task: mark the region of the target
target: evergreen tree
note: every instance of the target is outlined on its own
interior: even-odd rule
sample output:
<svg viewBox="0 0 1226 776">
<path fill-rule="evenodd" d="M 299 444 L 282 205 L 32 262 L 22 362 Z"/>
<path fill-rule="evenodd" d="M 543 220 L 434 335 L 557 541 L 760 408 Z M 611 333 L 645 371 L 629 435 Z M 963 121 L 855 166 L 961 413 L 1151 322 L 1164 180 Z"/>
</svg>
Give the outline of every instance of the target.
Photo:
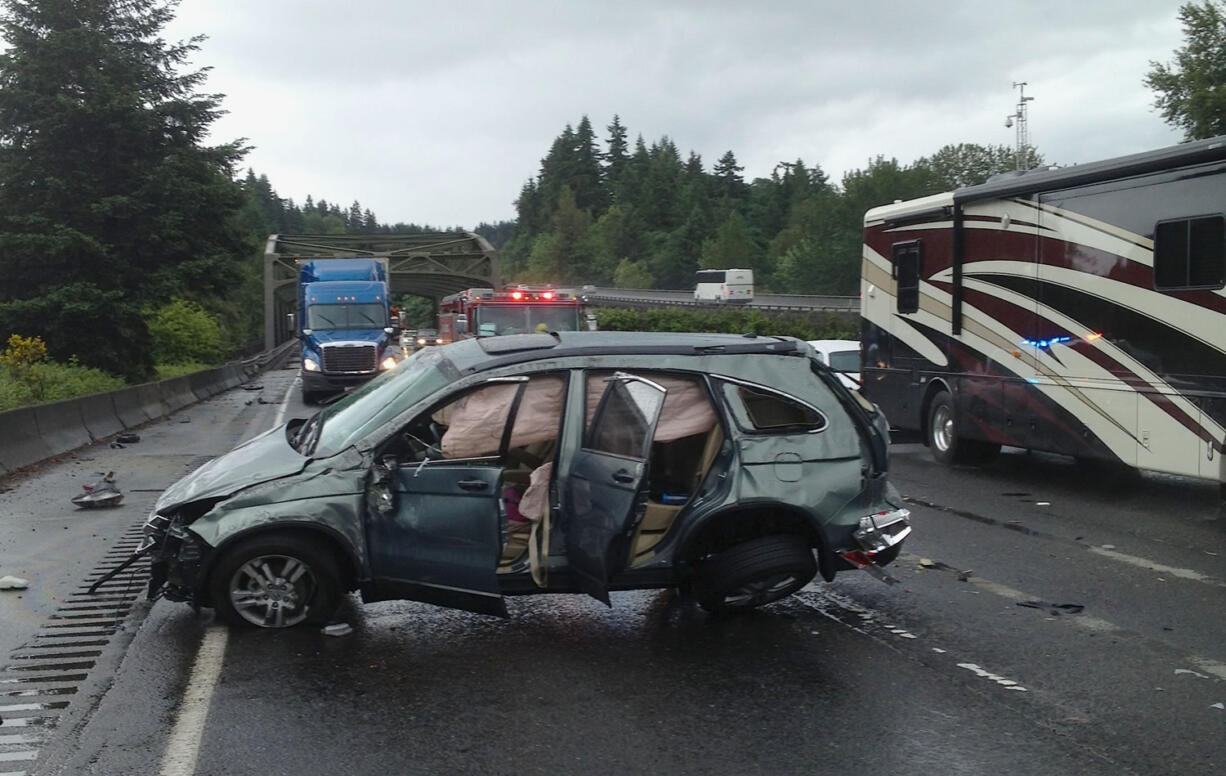
<svg viewBox="0 0 1226 776">
<path fill-rule="evenodd" d="M 238 141 L 210 147 L 202 144 L 210 126 L 220 114 L 220 95 L 197 93 L 206 73 L 177 71 L 197 49 L 199 39 L 169 45 L 159 35 L 173 16 L 173 4 L 159 0 L 2 0 L 0 24 L 9 47 L 0 56 L 0 277 L 0 320 L 9 331 L 44 336 L 55 359 L 77 355 L 82 363 L 143 380 L 152 374 L 148 329 L 139 313 L 141 306 L 181 295 L 219 299 L 240 279 L 241 259 L 253 247 L 245 241 L 238 217 L 246 197 L 232 175 L 245 150 Z"/>
<path fill-rule="evenodd" d="M 600 163 L 601 154 L 597 146 L 597 140 L 588 117 L 584 114 L 575 132 L 574 167 L 567 174 L 565 184 L 572 190 L 576 206 L 582 210 L 587 210 L 592 216 L 598 216 L 607 206 L 607 198 L 603 183 Z"/>
<path fill-rule="evenodd" d="M 717 180 L 717 192 L 719 196 L 727 197 L 735 200 L 744 198 L 747 193 L 747 188 L 741 174 L 745 168 L 738 165 L 736 157 L 732 151 L 728 150 L 717 162 L 714 170 L 714 174 Z"/>
<path fill-rule="evenodd" d="M 611 196 L 616 189 L 622 173 L 629 159 L 627 136 L 627 130 L 621 123 L 618 115 L 614 114 L 612 121 L 607 127 L 609 134 L 606 142 L 607 150 L 603 156 L 605 166 L 604 177 Z"/>
</svg>

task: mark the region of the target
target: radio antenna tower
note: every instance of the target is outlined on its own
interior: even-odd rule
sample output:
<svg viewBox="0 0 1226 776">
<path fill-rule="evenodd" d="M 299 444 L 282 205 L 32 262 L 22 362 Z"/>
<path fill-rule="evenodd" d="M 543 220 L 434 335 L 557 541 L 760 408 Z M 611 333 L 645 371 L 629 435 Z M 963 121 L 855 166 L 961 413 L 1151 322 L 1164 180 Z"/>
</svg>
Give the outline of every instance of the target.
<svg viewBox="0 0 1226 776">
<path fill-rule="evenodd" d="M 1015 152 L 1016 168 L 1019 172 L 1028 169 L 1028 152 L 1029 144 L 1028 121 L 1028 102 L 1033 100 L 1033 97 L 1025 96 L 1024 91 L 1027 82 L 1014 82 L 1012 87 L 1019 90 L 1019 99 L 1014 113 L 1008 115 L 1005 120 L 1005 128 L 1013 127 L 1016 121 L 1016 147 Z"/>
</svg>

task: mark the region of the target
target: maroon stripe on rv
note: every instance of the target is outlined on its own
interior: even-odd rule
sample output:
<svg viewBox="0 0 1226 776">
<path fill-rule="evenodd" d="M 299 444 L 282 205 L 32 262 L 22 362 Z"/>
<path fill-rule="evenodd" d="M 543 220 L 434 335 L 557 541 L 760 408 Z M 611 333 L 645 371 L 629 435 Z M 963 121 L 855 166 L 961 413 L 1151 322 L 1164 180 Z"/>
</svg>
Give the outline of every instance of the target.
<svg viewBox="0 0 1226 776">
<path fill-rule="evenodd" d="M 1085 342 L 1081 341 L 1071 344 L 1083 355 L 1111 373 L 1187 429 L 1205 442 L 1212 439 L 1201 425 L 1198 417 L 1193 417 L 1173 402 L 1169 396 L 1156 392 L 1153 386 L 1107 354 Z"/>
<path fill-rule="evenodd" d="M 975 290 L 965 289 L 964 294 L 964 303 L 982 310 L 1014 331 L 1034 339 L 1069 336 L 1074 339 L 1065 346 L 1072 347 L 1128 385 L 1183 426 L 1205 441 L 1209 438 L 1200 425 L 1198 418 L 1193 418 L 1171 401 L 1169 397 L 1155 392 L 1152 386 L 1121 363 L 1081 339 L 1088 332 L 1071 332 L 1050 322 L 1039 320 L 1034 309 L 1021 307 L 1012 303 Z M 1045 326 L 1041 334 L 1027 330 L 1035 325 Z M 1033 346 L 1016 343 L 1015 347 L 1019 352 Z"/>
</svg>

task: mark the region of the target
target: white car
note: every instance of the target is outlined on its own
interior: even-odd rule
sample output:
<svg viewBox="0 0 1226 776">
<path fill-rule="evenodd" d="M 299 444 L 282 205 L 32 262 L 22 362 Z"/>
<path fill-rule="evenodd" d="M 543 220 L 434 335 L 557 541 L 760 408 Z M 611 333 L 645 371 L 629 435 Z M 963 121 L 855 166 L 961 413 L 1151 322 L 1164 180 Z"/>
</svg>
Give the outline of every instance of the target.
<svg viewBox="0 0 1226 776">
<path fill-rule="evenodd" d="M 837 373 L 841 382 L 849 388 L 856 389 L 860 388 L 860 365 L 861 361 L 860 342 L 853 340 L 814 340 L 807 343 L 814 348 L 819 359 Z"/>
</svg>

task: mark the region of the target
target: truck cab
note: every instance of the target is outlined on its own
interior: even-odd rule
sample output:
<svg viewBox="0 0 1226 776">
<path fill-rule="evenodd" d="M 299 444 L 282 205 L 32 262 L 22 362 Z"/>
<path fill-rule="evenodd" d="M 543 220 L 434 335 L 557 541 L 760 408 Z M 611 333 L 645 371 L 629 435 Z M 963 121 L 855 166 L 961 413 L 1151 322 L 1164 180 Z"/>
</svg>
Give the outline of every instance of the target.
<svg viewBox="0 0 1226 776">
<path fill-rule="evenodd" d="M 303 401 L 309 405 L 331 393 L 336 393 L 364 382 L 396 365 L 394 328 L 390 319 L 386 266 L 378 259 L 354 258 L 350 259 L 325 259 L 301 262 L 299 276 L 299 307 L 298 322 L 301 345 L 301 379 Z"/>
</svg>

